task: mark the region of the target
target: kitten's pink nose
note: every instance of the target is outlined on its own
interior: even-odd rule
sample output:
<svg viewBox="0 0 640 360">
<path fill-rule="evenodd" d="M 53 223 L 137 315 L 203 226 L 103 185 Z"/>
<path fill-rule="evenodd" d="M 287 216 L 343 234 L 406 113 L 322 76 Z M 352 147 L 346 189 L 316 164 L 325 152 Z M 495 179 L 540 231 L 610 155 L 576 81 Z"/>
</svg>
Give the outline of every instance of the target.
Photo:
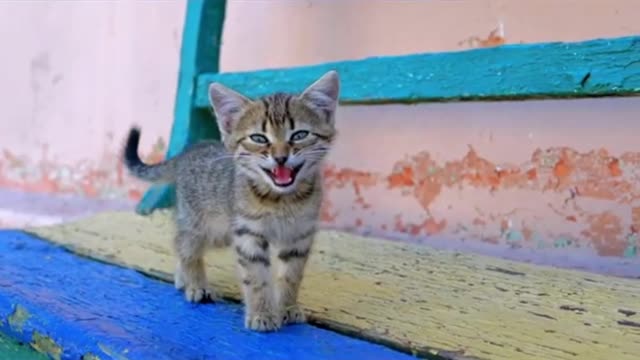
<svg viewBox="0 0 640 360">
<path fill-rule="evenodd" d="M 288 158 L 287 156 L 277 156 L 279 157 L 274 157 L 274 161 L 279 165 L 281 165 L 281 166 L 285 164 Z"/>
</svg>

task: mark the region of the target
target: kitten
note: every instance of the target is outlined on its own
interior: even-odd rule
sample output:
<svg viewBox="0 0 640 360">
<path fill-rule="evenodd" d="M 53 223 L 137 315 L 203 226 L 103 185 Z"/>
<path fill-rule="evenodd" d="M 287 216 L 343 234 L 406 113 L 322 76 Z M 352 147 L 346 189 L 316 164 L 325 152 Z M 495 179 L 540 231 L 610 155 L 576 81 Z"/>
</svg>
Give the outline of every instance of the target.
<svg viewBox="0 0 640 360">
<path fill-rule="evenodd" d="M 175 287 L 184 290 L 187 301 L 195 302 L 215 300 L 216 294 L 207 281 L 203 256 L 207 248 L 233 245 L 237 256 L 237 265 L 245 306 L 245 327 L 259 331 L 273 331 L 288 323 L 306 322 L 304 313 L 297 303 L 299 286 L 316 231 L 322 197 L 321 165 L 336 135 L 334 120 L 339 94 L 339 77 L 335 71 L 329 71 L 299 95 L 277 93 L 256 100 L 252 100 L 218 83 L 212 84 L 209 89 L 209 98 L 216 117 L 221 136 L 221 142 L 210 141 L 197 144 L 175 157 L 155 165 L 144 165 L 137 153 L 141 131 L 135 127 L 131 129 L 124 152 L 124 162 L 133 175 L 146 181 L 176 184 L 176 206 L 175 219 L 177 231 L 174 244 L 178 261 L 175 276 Z"/>
</svg>

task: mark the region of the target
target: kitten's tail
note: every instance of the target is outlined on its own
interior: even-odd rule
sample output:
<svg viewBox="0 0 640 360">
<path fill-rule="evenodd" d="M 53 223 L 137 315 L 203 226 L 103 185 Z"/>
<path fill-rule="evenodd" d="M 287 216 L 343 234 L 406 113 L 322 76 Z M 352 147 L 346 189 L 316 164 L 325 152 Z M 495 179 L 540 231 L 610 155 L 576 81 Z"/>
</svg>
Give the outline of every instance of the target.
<svg viewBox="0 0 640 360">
<path fill-rule="evenodd" d="M 138 149 L 141 131 L 138 127 L 132 127 L 129 133 L 123 153 L 123 161 L 130 173 L 137 178 L 150 182 L 159 182 L 170 183 L 175 181 L 175 159 L 166 160 L 160 163 L 152 165 L 145 164 L 140 158 L 138 154 Z"/>
</svg>

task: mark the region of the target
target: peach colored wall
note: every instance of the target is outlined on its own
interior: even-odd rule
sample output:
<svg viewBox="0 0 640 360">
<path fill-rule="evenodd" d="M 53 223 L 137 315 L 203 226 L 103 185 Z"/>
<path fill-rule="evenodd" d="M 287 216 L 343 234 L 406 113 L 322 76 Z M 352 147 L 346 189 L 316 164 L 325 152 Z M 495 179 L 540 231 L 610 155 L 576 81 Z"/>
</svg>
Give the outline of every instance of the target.
<svg viewBox="0 0 640 360">
<path fill-rule="evenodd" d="M 162 155 L 171 124 L 184 10 L 184 3 L 180 1 L 143 2 L 139 1 L 0 1 L 0 41 L 4 48 L 0 63 L 1 78 L 0 89 L 3 114 L 0 123 L 0 185 L 39 191 L 68 192 L 101 197 L 137 197 L 145 185 L 125 179 L 116 155 L 129 126 L 136 122 L 144 127 L 143 148 L 145 153 Z"/>
<path fill-rule="evenodd" d="M 551 249 L 562 258 L 566 253 L 608 256 L 637 262 L 639 211 L 637 181 L 640 167 L 630 128 L 640 108 L 638 99 L 603 99 L 586 101 L 436 104 L 414 106 L 348 107 L 341 109 L 341 138 L 327 171 L 329 193 L 324 220 L 329 224 L 365 232 L 383 232 L 455 246 L 512 250 Z M 117 158 L 122 139 L 132 122 L 143 126 L 142 151 L 150 162 L 162 159 L 171 125 L 185 1 L 169 1 L 8 1 L 0 2 L 0 41 L 6 46 L 0 61 L 3 118 L 0 122 L 0 186 L 47 192 L 69 192 L 92 197 L 138 199 L 147 185 L 126 177 Z M 250 1 L 228 0 L 221 64 L 223 72 L 299 65 L 371 56 L 454 50 L 511 43 L 578 40 L 640 34 L 639 5 L 636 0 L 480 0 L 468 1 L 290 0 Z M 390 134 L 390 122 L 404 126 Z M 379 153 L 383 140 L 394 143 Z"/>
<path fill-rule="evenodd" d="M 603 265 L 597 261 L 581 261 L 598 257 L 624 258 L 615 273 L 640 275 L 640 149 L 638 145 L 640 97 L 573 100 L 554 100 L 515 102 L 472 102 L 457 104 L 385 105 L 375 106 L 375 116 L 371 116 L 372 107 L 354 106 L 340 108 L 339 125 L 340 138 L 331 155 L 325 174 L 327 191 L 323 219 L 329 226 L 365 233 L 412 240 L 450 249 L 465 249 L 523 259 L 594 268 Z M 536 257 L 534 250 L 544 250 L 545 258 Z"/>
<path fill-rule="evenodd" d="M 70 192 L 95 197 L 126 197 L 137 199 L 146 186 L 125 176 L 117 158 L 121 140 L 132 123 L 141 124 L 144 130 L 141 149 L 152 160 L 160 159 L 164 152 L 171 124 L 185 1 L 0 1 L 0 39 L 6 50 L 0 60 L 0 96 L 3 100 L 3 117 L 0 121 L 0 185 L 38 191 Z M 281 0 L 259 1 L 229 0 L 221 63 L 222 71 L 228 71 L 298 65 L 384 54 L 452 50 L 510 42 L 527 42 L 557 40 L 575 40 L 640 33 L 640 24 L 634 17 L 639 7 L 635 0 L 562 0 L 509 1 L 505 0 L 443 1 L 328 0 Z"/>
<path fill-rule="evenodd" d="M 379 0 L 271 0 L 267 1 L 231 0 L 228 6 L 221 64 L 224 71 L 236 71 L 300 65 L 381 55 L 399 55 L 420 52 L 449 51 L 505 43 L 524 43 L 554 41 L 578 41 L 601 37 L 615 37 L 640 33 L 640 23 L 637 19 L 640 12 L 640 5 L 637 0 L 427 0 L 401 1 Z"/>
</svg>

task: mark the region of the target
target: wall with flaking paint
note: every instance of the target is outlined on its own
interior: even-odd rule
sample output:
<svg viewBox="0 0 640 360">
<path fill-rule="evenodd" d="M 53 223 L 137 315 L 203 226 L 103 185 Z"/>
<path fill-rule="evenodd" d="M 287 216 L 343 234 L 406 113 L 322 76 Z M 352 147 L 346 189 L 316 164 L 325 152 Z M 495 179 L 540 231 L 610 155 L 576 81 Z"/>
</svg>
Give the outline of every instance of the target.
<svg viewBox="0 0 640 360">
<path fill-rule="evenodd" d="M 342 137 L 326 171 L 329 190 L 324 215 L 325 224 L 365 232 L 374 232 L 452 246 L 527 255 L 525 250 L 543 248 L 545 254 L 587 254 L 636 261 L 640 212 L 635 193 L 639 159 L 630 133 L 639 105 L 636 99 L 604 99 L 577 101 L 449 104 L 429 104 L 414 106 L 344 107 L 340 123 Z M 12 50 L 0 59 L 3 82 L 0 86 L 4 115 L 0 123 L 0 186 L 41 192 L 72 193 L 94 198 L 139 199 L 147 185 L 127 177 L 117 159 L 121 142 L 133 122 L 144 128 L 141 149 L 148 162 L 162 159 L 171 124 L 177 74 L 184 1 L 152 2 L 0 2 L 0 40 Z M 228 6 L 221 63 L 223 72 L 311 64 L 326 61 L 430 51 L 446 51 L 511 43 L 563 40 L 572 41 L 640 33 L 636 0 L 511 1 L 507 0 L 396 2 L 378 0 L 310 1 L 230 1 Z"/>
<path fill-rule="evenodd" d="M 173 100 L 176 85 L 184 6 L 182 2 L 171 1 L 159 2 L 19 2 L 0 2 L 0 40 L 7 50 L 0 60 L 1 83 L 0 96 L 3 100 L 3 116 L 0 122 L 0 186 L 47 192 L 65 192 L 105 198 L 138 197 L 147 186 L 126 177 L 117 157 L 122 140 L 132 123 L 140 124 L 145 129 L 141 147 L 148 158 L 157 160 L 162 158 L 172 120 Z"/>
<path fill-rule="evenodd" d="M 640 150 L 637 140 L 640 97 L 516 102 L 497 102 L 375 106 L 375 116 L 370 116 L 371 107 L 352 106 L 340 108 L 339 125 L 340 139 L 332 154 L 326 171 L 327 195 L 323 216 L 325 223 L 337 228 L 427 243 L 451 249 L 472 249 L 492 255 L 498 254 L 519 259 L 596 268 L 609 265 L 588 259 L 599 257 L 623 258 L 616 264 L 630 267 L 640 265 Z"/>
</svg>

